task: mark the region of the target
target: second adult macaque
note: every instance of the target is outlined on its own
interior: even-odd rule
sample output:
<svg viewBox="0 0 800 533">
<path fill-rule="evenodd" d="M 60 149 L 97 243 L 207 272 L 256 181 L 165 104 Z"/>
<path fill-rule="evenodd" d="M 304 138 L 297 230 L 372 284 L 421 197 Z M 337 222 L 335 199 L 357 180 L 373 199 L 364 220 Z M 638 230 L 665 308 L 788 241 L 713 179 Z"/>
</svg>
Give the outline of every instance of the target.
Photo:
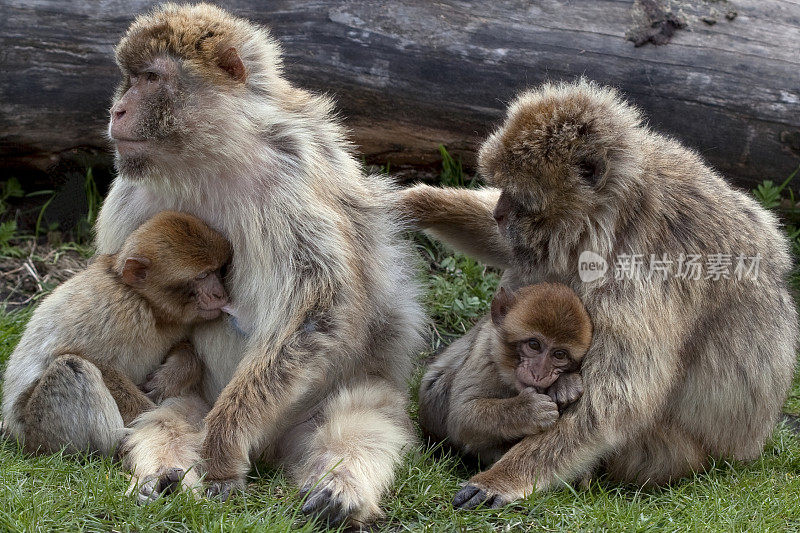
<svg viewBox="0 0 800 533">
<path fill-rule="evenodd" d="M 475 253 L 463 241 L 501 243 L 481 250 L 483 260 L 504 268 L 503 285 L 512 289 L 545 280 L 563 282 L 577 293 L 593 320 L 592 344 L 580 367 L 585 387 L 584 395 L 547 430 L 525 437 L 489 469 L 472 477 L 454 499 L 455 506 L 499 505 L 580 479 L 601 465 L 612 479 L 642 485 L 664 484 L 705 468 L 711 459 L 749 461 L 758 457 L 774 427 L 794 375 L 798 338 L 797 311 L 787 281 L 792 268 L 791 250 L 775 216 L 746 194 L 733 188 L 694 153 L 673 139 L 650 130 L 642 114 L 613 90 L 585 81 L 546 85 L 522 94 L 511 104 L 503 125 L 482 145 L 478 161 L 482 176 L 497 188 L 493 208 L 490 189 L 478 192 L 417 186 L 402 195 L 403 208 L 416 223 L 454 246 Z M 589 251 L 620 270 L 584 280 L 581 275 L 582 254 Z M 454 343 L 438 357 L 444 360 L 470 348 L 474 332 Z M 686 267 L 693 254 L 705 264 L 700 276 L 687 275 Z M 437 396 L 448 395 L 446 382 L 432 386 Z"/>
<path fill-rule="evenodd" d="M 195 217 L 177 212 L 160 212 L 131 234 L 118 254 L 100 255 L 88 268 L 57 288 L 38 306 L 8 363 L 3 386 L 3 415 L 7 432 L 21 440 L 28 451 L 54 452 L 64 447 L 70 452 L 91 451 L 112 454 L 124 432 L 124 426 L 163 398 L 199 390 L 203 368 L 186 339 L 192 325 L 218 317 L 229 301 L 218 272 L 230 257 L 230 247 L 226 240 Z M 143 383 L 146 394 L 136 386 Z"/>
<path fill-rule="evenodd" d="M 452 349 L 433 363 L 423 379 L 420 392 L 420 421 L 425 431 L 436 440 L 445 439 L 464 452 L 479 456 L 483 461 L 494 462 L 512 445 L 524 436 L 539 432 L 553 425 L 559 416 L 559 411 L 577 400 L 583 392 L 581 376 L 578 372 L 582 359 L 591 344 L 592 328 L 590 318 L 576 294 L 563 284 L 542 283 L 521 288 L 515 294 L 500 288 L 491 305 L 491 320 L 484 320 L 467 335 L 472 342 L 455 341 L 470 350 Z M 437 380 L 451 380 L 451 387 L 434 387 Z"/>
</svg>

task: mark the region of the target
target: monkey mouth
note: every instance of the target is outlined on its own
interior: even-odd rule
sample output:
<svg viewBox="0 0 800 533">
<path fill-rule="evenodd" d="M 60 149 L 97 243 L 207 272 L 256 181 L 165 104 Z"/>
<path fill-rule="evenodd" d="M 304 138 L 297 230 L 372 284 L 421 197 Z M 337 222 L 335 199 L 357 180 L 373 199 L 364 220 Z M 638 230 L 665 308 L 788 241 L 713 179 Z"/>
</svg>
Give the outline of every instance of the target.
<svg viewBox="0 0 800 533">
<path fill-rule="evenodd" d="M 218 317 L 222 314 L 222 310 L 219 308 L 215 308 L 211 309 L 199 309 L 198 314 L 201 319 L 208 320 L 212 320 Z"/>
<path fill-rule="evenodd" d="M 140 151 L 147 144 L 147 140 L 143 139 L 123 138 L 112 138 L 117 151 L 120 155 L 134 154 Z"/>
</svg>

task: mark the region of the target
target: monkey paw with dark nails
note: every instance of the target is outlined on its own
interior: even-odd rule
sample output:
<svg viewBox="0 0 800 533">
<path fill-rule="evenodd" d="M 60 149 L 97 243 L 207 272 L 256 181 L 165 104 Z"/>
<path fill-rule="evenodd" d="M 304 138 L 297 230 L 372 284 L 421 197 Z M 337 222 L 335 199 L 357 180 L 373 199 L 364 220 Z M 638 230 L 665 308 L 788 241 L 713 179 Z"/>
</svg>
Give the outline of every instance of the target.
<svg viewBox="0 0 800 533">
<path fill-rule="evenodd" d="M 305 496 L 305 501 L 301 509 L 304 514 L 311 515 L 318 518 L 332 527 L 337 526 L 345 521 L 353 510 L 340 498 L 335 497 L 330 487 L 312 487 L 306 487 L 300 492 Z"/>
<path fill-rule="evenodd" d="M 495 509 L 503 507 L 509 503 L 509 500 L 503 496 L 494 492 L 489 489 L 484 489 L 472 484 L 466 484 L 455 496 L 453 500 L 453 504 L 455 508 L 468 509 L 472 509 L 482 505 L 486 508 L 490 508 Z"/>
<path fill-rule="evenodd" d="M 158 474 L 155 474 L 145 477 L 139 485 L 136 497 L 139 504 L 147 504 L 153 502 L 161 496 L 166 496 L 180 489 L 180 483 L 184 476 L 184 471 L 179 468 L 170 468 Z"/>
</svg>

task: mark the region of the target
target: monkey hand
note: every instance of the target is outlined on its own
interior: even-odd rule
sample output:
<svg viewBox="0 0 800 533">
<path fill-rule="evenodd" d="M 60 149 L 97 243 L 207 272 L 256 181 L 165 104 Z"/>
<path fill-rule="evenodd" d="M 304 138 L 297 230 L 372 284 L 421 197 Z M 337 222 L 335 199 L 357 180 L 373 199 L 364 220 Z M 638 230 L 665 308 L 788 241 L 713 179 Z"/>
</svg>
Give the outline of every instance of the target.
<svg viewBox="0 0 800 533">
<path fill-rule="evenodd" d="M 197 384 L 195 380 L 192 372 L 187 372 L 186 364 L 182 357 L 171 356 L 155 370 L 146 376 L 144 383 L 140 385 L 140 389 L 144 392 L 149 399 L 158 404 L 165 399 L 179 396 L 187 392 Z"/>
<path fill-rule="evenodd" d="M 583 383 L 581 375 L 576 372 L 561 375 L 555 382 L 546 392 L 549 397 L 556 403 L 561 410 L 579 399 L 583 393 Z"/>
<path fill-rule="evenodd" d="M 464 485 L 454 497 L 453 504 L 454 508 L 467 509 L 472 509 L 482 505 L 485 508 L 495 509 L 503 507 L 515 499 L 511 497 L 506 496 L 482 483 L 471 481 Z"/>
<path fill-rule="evenodd" d="M 522 390 L 517 397 L 519 404 L 519 412 L 524 414 L 523 427 L 520 428 L 524 434 L 537 433 L 554 425 L 559 416 L 558 406 L 548 395 L 539 394 L 534 387 L 529 387 Z"/>
<path fill-rule="evenodd" d="M 180 392 L 170 378 L 169 359 L 164 364 L 160 365 L 157 369 L 146 376 L 145 381 L 139 387 L 151 401 L 157 404 L 166 398 L 179 395 Z"/>
</svg>

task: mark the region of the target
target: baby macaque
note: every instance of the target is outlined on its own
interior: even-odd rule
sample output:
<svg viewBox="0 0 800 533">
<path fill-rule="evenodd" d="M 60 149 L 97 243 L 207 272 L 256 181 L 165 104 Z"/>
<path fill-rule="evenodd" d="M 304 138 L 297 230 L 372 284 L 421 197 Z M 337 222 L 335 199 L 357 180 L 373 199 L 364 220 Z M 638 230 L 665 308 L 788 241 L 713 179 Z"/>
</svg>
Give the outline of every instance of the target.
<svg viewBox="0 0 800 533">
<path fill-rule="evenodd" d="M 584 388 L 578 371 L 591 342 L 591 320 L 577 295 L 563 284 L 542 283 L 521 288 L 514 294 L 501 287 L 491 304 L 491 321 L 485 320 L 472 330 L 474 332 L 457 341 L 448 352 L 452 357 L 436 359 L 421 382 L 420 421 L 426 433 L 439 440 L 447 439 L 460 450 L 494 463 L 515 443 L 527 435 L 537 433 L 553 425 L 560 411 L 581 397 Z M 439 380 L 451 381 L 448 387 L 436 386 Z M 471 346 L 472 350 L 457 349 L 456 343 Z M 441 396 L 436 391 L 451 391 Z"/>
<path fill-rule="evenodd" d="M 165 210 L 151 218 L 129 236 L 119 254 L 99 255 L 88 268 L 60 286 L 39 305 L 9 361 L 5 375 L 2 405 L 5 431 L 23 441 L 26 451 L 54 452 L 64 447 L 70 452 L 95 451 L 110 455 L 124 433 L 124 427 L 163 398 L 199 391 L 203 368 L 186 339 L 193 324 L 217 318 L 229 301 L 220 277 L 220 268 L 231 259 L 230 243 L 194 216 Z"/>
<path fill-rule="evenodd" d="M 588 314 L 576 294 L 564 284 L 542 283 L 521 288 L 515 295 L 501 287 L 492 302 L 491 311 L 492 322 L 498 330 L 502 341 L 498 350 L 492 354 L 502 380 L 509 386 L 520 392 L 531 386 L 540 394 L 547 394 L 562 408 L 577 400 L 583 392 L 582 379 L 578 372 L 583 358 L 591 342 L 592 326 Z"/>
</svg>

